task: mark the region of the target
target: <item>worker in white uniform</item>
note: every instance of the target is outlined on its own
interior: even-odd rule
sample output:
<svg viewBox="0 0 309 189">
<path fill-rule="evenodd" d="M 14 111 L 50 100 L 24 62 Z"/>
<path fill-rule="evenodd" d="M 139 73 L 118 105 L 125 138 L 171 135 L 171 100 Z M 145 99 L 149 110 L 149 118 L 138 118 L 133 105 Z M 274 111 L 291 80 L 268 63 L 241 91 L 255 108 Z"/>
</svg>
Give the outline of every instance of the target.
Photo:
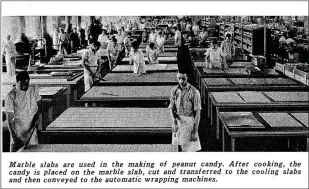
<svg viewBox="0 0 309 189">
<path fill-rule="evenodd" d="M 234 43 L 232 39 L 232 36 L 230 32 L 227 32 L 225 35 L 226 39 L 221 43 L 221 49 L 223 53 L 225 56 L 225 60 L 227 64 L 231 65 L 233 63 L 233 59 L 235 55 L 235 47 Z"/>
<path fill-rule="evenodd" d="M 7 71 L 7 75 L 11 77 L 14 76 L 15 76 L 16 72 L 15 70 L 16 66 L 16 53 L 17 55 L 15 44 L 11 41 L 11 37 L 9 34 L 7 37 L 7 41 L 4 42 L 2 49 L 2 54 L 5 55 L 6 67 Z"/>
<path fill-rule="evenodd" d="M 156 45 L 159 53 L 163 53 L 164 52 L 164 48 L 165 40 L 164 35 L 163 37 L 161 30 L 158 34 L 157 38 L 156 39 Z"/>
<path fill-rule="evenodd" d="M 152 27 L 151 32 L 149 36 L 149 44 L 151 42 L 155 43 L 156 41 L 157 33 L 155 33 L 155 29 L 153 28 Z"/>
<path fill-rule="evenodd" d="M 212 46 L 209 48 L 205 54 L 206 56 L 206 67 L 210 69 L 217 68 L 223 68 L 227 69 L 228 68 L 225 61 L 225 56 L 222 51 L 220 47 L 218 47 L 216 38 L 212 42 Z"/>
<path fill-rule="evenodd" d="M 101 47 L 104 49 L 106 49 L 109 42 L 109 39 L 107 33 L 106 35 L 107 31 L 103 29 L 102 34 L 99 35 L 98 40 L 101 44 Z"/>
<path fill-rule="evenodd" d="M 140 76 L 146 74 L 146 70 L 145 65 L 144 56 L 143 52 L 139 49 L 139 45 L 138 42 L 134 41 L 132 44 L 132 49 L 129 56 L 129 62 L 131 66 L 133 63 L 134 69 L 134 73 L 138 76 Z"/>
<path fill-rule="evenodd" d="M 132 44 L 131 40 L 132 34 L 131 32 L 128 32 L 126 37 L 125 37 L 124 41 L 125 53 L 127 57 L 131 51 L 132 46 L 131 42 Z"/>
<path fill-rule="evenodd" d="M 197 89 L 187 82 L 188 77 L 186 73 L 177 72 L 177 77 L 179 84 L 171 90 L 171 94 L 170 103 L 169 107 L 173 125 L 172 128 L 173 133 L 172 140 L 172 144 L 180 146 L 180 151 L 189 152 L 195 152 L 201 150 L 201 146 L 200 141 L 198 134 L 198 129 L 200 120 L 201 106 L 201 102 L 200 93 Z"/>
<path fill-rule="evenodd" d="M 92 86 L 94 82 L 95 77 L 99 77 L 97 71 L 99 63 L 99 56 L 97 52 L 99 50 L 100 46 L 100 42 L 96 41 L 95 41 L 91 44 L 91 48 L 84 51 L 82 58 L 82 64 L 84 68 L 84 77 L 85 91 L 88 91 Z"/>
<path fill-rule="evenodd" d="M 178 28 L 179 27 L 173 27 L 173 31 L 175 34 L 175 44 L 178 48 L 179 47 L 182 45 L 181 40 L 181 33 Z"/>
<path fill-rule="evenodd" d="M 11 142 L 10 143 L 10 151 L 15 152 L 25 145 L 30 146 L 38 144 L 37 129 L 39 122 L 39 116 L 38 112 L 39 108 L 39 102 L 41 98 L 39 94 L 39 88 L 35 85 L 29 85 L 30 79 L 29 74 L 25 71 L 21 71 L 16 76 L 16 80 L 17 84 L 8 94 L 5 101 L 5 107 L 8 119 Z"/>
<path fill-rule="evenodd" d="M 153 42 L 152 42 L 147 46 L 146 51 L 146 53 L 149 64 L 157 64 L 159 63 L 158 59 L 159 53 Z"/>
<path fill-rule="evenodd" d="M 197 26 L 197 22 L 194 22 L 194 24 L 192 28 L 192 32 L 193 31 L 195 36 L 197 36 L 199 34 L 200 30 L 198 24 Z"/>
<path fill-rule="evenodd" d="M 110 69 L 111 70 L 117 65 L 120 54 L 120 53 L 122 49 L 121 45 L 117 43 L 117 39 L 114 37 L 112 37 L 111 42 L 108 44 L 107 49 L 109 63 Z"/>
<path fill-rule="evenodd" d="M 114 35 L 117 40 L 118 44 L 121 44 L 122 45 L 126 36 L 125 32 L 122 32 L 124 31 L 120 28 L 119 30 L 118 28 L 118 34 L 116 34 Z"/>
</svg>

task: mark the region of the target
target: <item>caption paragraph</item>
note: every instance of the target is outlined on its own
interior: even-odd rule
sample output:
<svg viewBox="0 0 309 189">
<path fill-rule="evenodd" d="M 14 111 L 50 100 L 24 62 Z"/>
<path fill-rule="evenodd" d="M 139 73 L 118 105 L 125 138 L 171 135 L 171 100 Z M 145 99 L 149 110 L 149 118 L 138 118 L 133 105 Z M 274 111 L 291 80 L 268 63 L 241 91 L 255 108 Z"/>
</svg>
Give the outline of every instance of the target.
<svg viewBox="0 0 309 189">
<path fill-rule="evenodd" d="M 81 184 L 92 183 L 158 183 L 160 184 L 171 183 L 212 182 L 220 182 L 220 177 L 224 175 L 241 176 L 247 175 L 250 176 L 269 176 L 273 177 L 285 175 L 302 175 L 302 163 L 297 161 L 283 162 L 274 161 L 247 162 L 245 161 L 230 161 L 229 163 L 217 161 L 211 162 L 185 162 L 169 161 L 155 162 L 145 161 L 127 162 L 115 161 L 107 162 L 101 161 L 79 162 L 68 162 L 46 161 L 10 161 L 8 168 L 8 183 L 60 183 L 64 184 L 77 183 Z"/>
</svg>

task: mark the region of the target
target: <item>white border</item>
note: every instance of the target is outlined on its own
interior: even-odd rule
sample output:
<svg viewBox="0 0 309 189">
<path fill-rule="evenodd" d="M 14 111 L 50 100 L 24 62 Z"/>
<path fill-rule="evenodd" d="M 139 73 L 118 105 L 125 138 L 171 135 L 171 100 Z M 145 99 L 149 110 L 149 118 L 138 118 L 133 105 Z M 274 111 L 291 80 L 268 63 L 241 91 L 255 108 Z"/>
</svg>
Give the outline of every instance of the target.
<svg viewBox="0 0 309 189">
<path fill-rule="evenodd" d="M 150 1 L 146 2 L 142 1 L 107 1 L 103 2 L 99 1 L 92 1 L 88 2 L 82 1 L 50 1 L 46 2 L 30 1 L 17 1 L 11 2 L 7 1 L 2 3 L 2 16 L 16 16 L 47 15 L 51 16 L 68 15 L 84 15 L 89 16 L 93 15 L 100 16 L 126 16 L 130 15 L 134 16 L 147 15 L 252 15 L 252 16 L 256 15 L 261 16 L 265 15 L 270 16 L 272 15 L 277 16 L 293 16 L 297 15 L 302 16 L 308 16 L 308 1 L 226 1 L 221 1 L 217 2 L 211 1 Z"/>
</svg>

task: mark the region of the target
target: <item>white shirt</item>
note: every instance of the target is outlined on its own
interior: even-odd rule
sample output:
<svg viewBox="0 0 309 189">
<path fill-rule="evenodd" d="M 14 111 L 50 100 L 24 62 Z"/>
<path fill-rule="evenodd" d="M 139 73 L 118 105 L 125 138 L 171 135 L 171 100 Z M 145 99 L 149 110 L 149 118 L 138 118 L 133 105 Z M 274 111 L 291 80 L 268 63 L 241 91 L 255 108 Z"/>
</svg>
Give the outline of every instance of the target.
<svg viewBox="0 0 309 189">
<path fill-rule="evenodd" d="M 124 41 L 124 45 L 127 47 L 130 47 L 131 46 L 131 42 L 129 37 L 125 37 Z"/>
<path fill-rule="evenodd" d="M 33 116 L 38 110 L 37 102 L 41 99 L 40 95 L 39 94 L 39 88 L 35 85 L 30 85 L 27 91 L 20 90 L 18 86 L 14 87 L 8 94 L 5 101 L 6 111 L 14 113 L 15 117 L 27 116 L 31 115 Z"/>
<path fill-rule="evenodd" d="M 283 36 L 279 39 L 279 43 L 282 43 L 280 44 L 285 43 L 286 43 L 286 40 L 284 36 Z"/>
<path fill-rule="evenodd" d="M 88 49 L 86 50 L 85 50 L 82 57 L 84 61 L 84 58 L 86 61 L 87 59 L 86 64 L 91 67 L 95 67 L 98 66 L 97 62 L 99 58 L 99 56 L 97 52 L 94 53 L 92 50 L 93 49 Z M 87 73 L 89 72 L 85 69 L 83 70 Z"/>
<path fill-rule="evenodd" d="M 156 39 L 156 43 L 158 47 L 160 52 L 164 52 L 164 47 L 165 39 L 162 35 L 162 37 L 158 36 Z"/>
<path fill-rule="evenodd" d="M 210 63 L 211 63 L 213 67 L 221 67 L 222 57 L 224 57 L 224 55 L 220 47 L 217 47 L 217 49 L 209 48 L 205 54 L 207 58 L 208 55 L 210 58 Z"/>
<path fill-rule="evenodd" d="M 155 60 L 156 56 L 157 56 L 158 52 L 156 48 L 151 49 L 148 45 L 146 49 L 147 57 L 148 55 L 151 62 L 149 63 L 158 63 L 158 60 Z"/>
<path fill-rule="evenodd" d="M 130 62 L 133 61 L 133 63 L 142 64 L 146 63 L 145 62 L 144 59 L 144 55 L 142 51 L 139 49 L 138 48 L 137 52 L 133 52 L 135 51 L 132 49 L 129 56 L 130 56 Z"/>
<path fill-rule="evenodd" d="M 193 31 L 196 36 L 199 30 L 199 26 L 198 25 L 194 25 L 192 28 L 192 32 Z"/>
<path fill-rule="evenodd" d="M 120 34 L 115 34 L 115 38 L 117 39 L 117 43 L 119 44 L 123 43 L 125 36 L 124 34 L 118 35 Z"/>
<path fill-rule="evenodd" d="M 191 24 L 187 24 L 186 27 L 186 31 L 189 31 L 191 26 Z"/>
<path fill-rule="evenodd" d="M 288 38 L 286 41 L 287 44 L 293 43 L 295 41 L 291 38 Z"/>
<path fill-rule="evenodd" d="M 37 103 L 41 100 L 41 98 L 39 94 L 39 89 L 40 88 L 35 85 L 30 85 L 27 91 L 24 91 L 20 90 L 18 86 L 14 87 L 8 94 L 5 101 L 6 111 L 9 112 L 14 113 L 14 125 L 18 136 L 23 140 L 27 140 L 28 138 L 29 133 L 31 130 L 29 131 L 34 115 L 38 112 L 38 107 Z M 33 135 L 30 142 L 30 144 L 38 144 L 37 137 L 34 139 L 32 139 L 35 136 Z"/>
<path fill-rule="evenodd" d="M 154 42 L 155 43 L 157 35 L 156 33 L 150 33 L 149 38 L 149 42 Z"/>
<path fill-rule="evenodd" d="M 16 48 L 15 44 L 11 41 L 6 41 L 3 45 L 3 54 L 11 56 L 14 56 L 16 53 Z"/>
<path fill-rule="evenodd" d="M 202 40 L 206 40 L 207 39 L 207 35 L 208 35 L 206 31 L 202 32 L 200 32 L 199 36 Z"/>
<path fill-rule="evenodd" d="M 163 46 L 165 41 L 165 38 L 163 36 L 159 37 L 161 36 L 157 36 L 156 40 L 156 44 L 159 46 Z"/>
<path fill-rule="evenodd" d="M 140 75 L 140 74 L 144 74 L 146 73 L 145 64 L 144 55 L 143 53 L 139 48 L 135 53 L 133 49 L 132 49 L 129 56 L 130 56 L 130 64 L 131 62 L 133 63 L 133 67 L 134 73 Z"/>
<path fill-rule="evenodd" d="M 139 28 L 137 29 L 142 30 L 145 28 L 145 24 L 139 24 Z"/>
<path fill-rule="evenodd" d="M 178 29 L 175 33 L 175 43 L 180 46 L 181 42 L 181 34 L 179 30 Z"/>
<path fill-rule="evenodd" d="M 114 57 L 118 55 L 116 54 L 120 51 L 121 47 L 118 43 L 115 47 L 113 43 L 109 43 L 107 47 L 108 53 L 109 53 L 111 54 L 109 55 Z"/>
<path fill-rule="evenodd" d="M 98 41 L 101 43 L 109 43 L 109 39 L 107 35 L 100 34 L 98 38 Z"/>
</svg>

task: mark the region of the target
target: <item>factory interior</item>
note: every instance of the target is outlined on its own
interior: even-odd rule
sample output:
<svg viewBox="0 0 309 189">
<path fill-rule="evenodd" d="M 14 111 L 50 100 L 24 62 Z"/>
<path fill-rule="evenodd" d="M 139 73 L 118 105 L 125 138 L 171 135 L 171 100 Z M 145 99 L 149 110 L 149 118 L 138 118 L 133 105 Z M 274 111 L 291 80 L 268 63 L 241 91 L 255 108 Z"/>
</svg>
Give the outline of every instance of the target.
<svg viewBox="0 0 309 189">
<path fill-rule="evenodd" d="M 10 152 L 10 146 L 12 142 L 11 129 L 7 112 L 9 94 L 16 89 L 16 74 L 26 71 L 30 78 L 30 85 L 36 85 L 39 89 L 37 137 L 38 145 L 28 146 L 19 151 L 27 152 L 180 152 L 178 145 L 172 144 L 174 123 L 170 113 L 173 90 L 179 83 L 178 73 L 187 74 L 187 82 L 199 91 L 201 108 L 198 132 L 201 148 L 198 152 L 308 152 L 309 146 L 308 114 L 309 110 L 308 16 L 179 16 L 2 16 L 1 48 L 2 58 L 1 89 L 2 109 L 2 152 Z M 94 52 L 98 58 L 95 73 L 91 74 L 91 82 L 87 83 L 89 74 L 85 64 L 94 58 L 88 52 Z M 134 57 L 136 52 L 144 55 L 139 61 L 144 62 L 142 68 L 135 66 Z"/>
</svg>

